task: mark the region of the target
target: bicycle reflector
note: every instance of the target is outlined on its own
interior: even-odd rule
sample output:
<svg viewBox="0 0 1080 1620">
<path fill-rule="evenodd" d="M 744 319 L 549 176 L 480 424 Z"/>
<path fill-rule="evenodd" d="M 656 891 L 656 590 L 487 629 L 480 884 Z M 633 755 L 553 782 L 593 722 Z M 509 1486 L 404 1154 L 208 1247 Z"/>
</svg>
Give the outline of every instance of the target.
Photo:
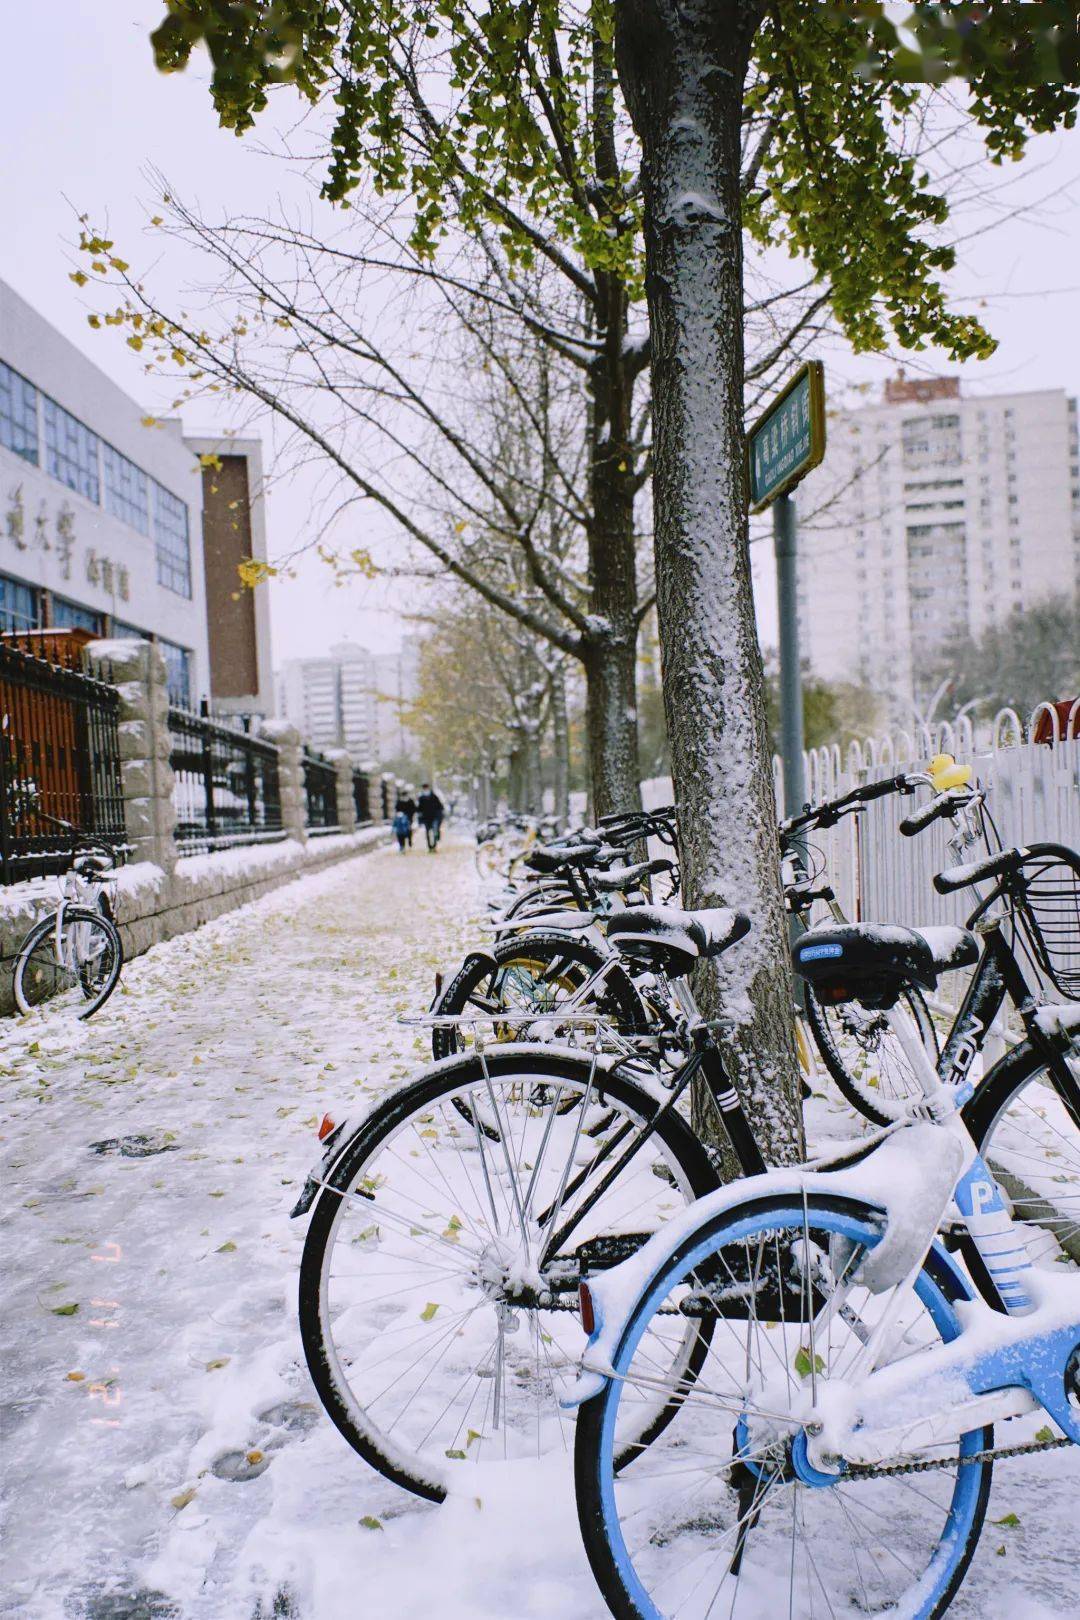
<svg viewBox="0 0 1080 1620">
<path fill-rule="evenodd" d="M 591 1337 L 595 1330 L 595 1315 L 593 1302 L 588 1283 L 582 1282 L 579 1286 L 579 1307 L 583 1327 L 587 1335 Z"/>
<path fill-rule="evenodd" d="M 324 1114 L 318 1128 L 318 1140 L 322 1143 L 336 1128 L 336 1123 L 328 1112 Z"/>
</svg>

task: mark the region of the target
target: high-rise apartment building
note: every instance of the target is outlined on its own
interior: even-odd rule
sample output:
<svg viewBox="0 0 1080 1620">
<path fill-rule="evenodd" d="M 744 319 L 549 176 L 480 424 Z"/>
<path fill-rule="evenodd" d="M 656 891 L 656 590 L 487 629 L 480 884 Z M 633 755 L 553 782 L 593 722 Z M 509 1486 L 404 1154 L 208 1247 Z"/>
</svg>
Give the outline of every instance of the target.
<svg viewBox="0 0 1080 1620">
<path fill-rule="evenodd" d="M 1076 403 L 1060 389 L 966 398 L 956 378 L 912 380 L 901 377 L 886 384 L 882 401 L 830 417 L 825 462 L 799 489 L 800 513 L 816 513 L 801 535 L 798 592 L 801 652 L 822 677 L 860 680 L 890 698 L 899 713 L 925 701 L 949 640 L 962 632 L 977 635 L 1019 608 L 1080 591 L 1080 460 Z"/>
<path fill-rule="evenodd" d="M 278 677 L 278 708 L 314 747 L 345 746 L 355 761 L 378 763 L 411 755 L 415 743 L 406 721 L 407 708 L 415 695 L 419 655 L 416 645 L 408 638 L 397 652 L 373 655 L 354 643 L 345 642 L 332 646 L 328 656 L 286 661 Z"/>
</svg>

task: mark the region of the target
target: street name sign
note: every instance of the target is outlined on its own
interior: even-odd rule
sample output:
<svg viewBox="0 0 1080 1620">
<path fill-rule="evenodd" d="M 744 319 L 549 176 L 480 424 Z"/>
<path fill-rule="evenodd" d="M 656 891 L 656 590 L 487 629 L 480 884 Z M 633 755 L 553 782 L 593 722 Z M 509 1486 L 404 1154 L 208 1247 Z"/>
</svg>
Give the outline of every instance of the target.
<svg viewBox="0 0 1080 1620">
<path fill-rule="evenodd" d="M 818 360 L 804 364 L 750 430 L 747 437 L 747 468 L 751 512 L 760 512 L 792 488 L 823 459 L 826 439 L 823 363 Z"/>
</svg>

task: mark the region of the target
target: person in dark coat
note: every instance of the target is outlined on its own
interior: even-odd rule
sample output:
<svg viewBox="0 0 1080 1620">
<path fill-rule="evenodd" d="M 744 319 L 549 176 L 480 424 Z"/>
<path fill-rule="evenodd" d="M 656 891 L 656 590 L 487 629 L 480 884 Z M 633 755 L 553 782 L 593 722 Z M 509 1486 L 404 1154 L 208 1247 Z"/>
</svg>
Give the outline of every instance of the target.
<svg viewBox="0 0 1080 1620">
<path fill-rule="evenodd" d="M 408 846 L 412 848 L 413 836 L 413 821 L 417 814 L 417 804 L 409 792 L 398 792 L 395 808 L 395 818 L 400 813 L 405 815 L 408 819 L 408 824 L 406 837 Z"/>
<path fill-rule="evenodd" d="M 442 820 L 444 815 L 444 807 L 441 800 L 428 783 L 424 783 L 417 804 L 417 815 L 425 830 L 428 850 L 432 852 L 436 850 L 440 837 Z"/>
</svg>

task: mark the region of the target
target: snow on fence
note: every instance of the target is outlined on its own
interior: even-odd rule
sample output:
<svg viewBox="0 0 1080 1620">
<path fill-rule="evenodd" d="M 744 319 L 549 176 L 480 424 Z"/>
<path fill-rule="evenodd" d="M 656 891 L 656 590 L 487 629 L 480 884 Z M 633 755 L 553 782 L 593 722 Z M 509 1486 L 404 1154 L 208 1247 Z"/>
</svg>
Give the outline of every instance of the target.
<svg viewBox="0 0 1080 1620">
<path fill-rule="evenodd" d="M 937 753 L 949 753 L 972 768 L 988 795 L 988 805 L 1005 847 L 1043 841 L 1080 849 L 1080 698 L 1071 705 L 1041 703 L 1025 721 L 1012 708 L 1000 711 L 990 726 L 975 726 L 968 716 L 886 736 L 819 748 L 804 754 L 808 799 L 813 805 L 840 795 L 853 787 L 921 767 Z M 938 821 L 912 839 L 901 836 L 897 826 L 905 813 L 929 796 L 929 789 L 915 800 L 889 797 L 872 803 L 863 814 L 843 819 L 835 829 L 812 835 L 811 852 L 816 868 L 826 873 L 845 912 L 851 919 L 911 925 L 962 920 L 972 909 L 969 893 L 940 897 L 932 887 L 933 876 L 950 861 L 946 846 L 950 824 Z M 651 808 L 672 801 L 671 779 L 657 778 L 642 783 L 644 803 Z M 774 782 L 779 816 L 784 814 L 781 762 L 774 756 Z"/>
</svg>

